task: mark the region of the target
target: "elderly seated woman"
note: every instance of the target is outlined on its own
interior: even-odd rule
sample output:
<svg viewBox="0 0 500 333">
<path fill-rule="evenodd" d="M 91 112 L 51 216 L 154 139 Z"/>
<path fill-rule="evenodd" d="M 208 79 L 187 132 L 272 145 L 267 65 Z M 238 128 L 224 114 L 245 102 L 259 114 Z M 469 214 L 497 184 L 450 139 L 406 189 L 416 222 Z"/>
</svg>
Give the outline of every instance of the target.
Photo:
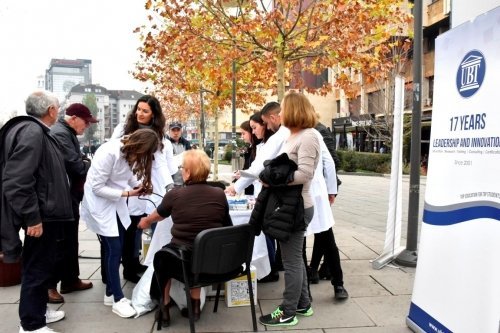
<svg viewBox="0 0 500 333">
<path fill-rule="evenodd" d="M 138 227 L 142 229 L 148 228 L 151 224 L 170 216 L 172 217 L 173 225 L 171 229 L 172 241 L 164 247 L 177 248 L 182 247 L 191 249 L 197 235 L 203 230 L 232 225 L 227 201 L 223 190 L 206 184 L 210 169 L 210 161 L 206 153 L 201 150 L 189 150 L 184 153 L 182 166 L 180 166 L 185 186 L 173 189 L 166 194 L 158 208 L 148 216 L 141 219 Z M 158 251 L 154 258 L 154 268 L 159 277 L 160 285 L 159 287 L 154 278 L 151 285 L 151 299 L 158 300 L 163 289 L 164 301 L 160 306 L 162 326 L 167 327 L 171 321 L 169 316 L 171 278 L 182 279 L 182 264 L 179 259 L 163 251 Z M 190 290 L 195 319 L 199 319 L 200 313 L 200 288 Z"/>
</svg>

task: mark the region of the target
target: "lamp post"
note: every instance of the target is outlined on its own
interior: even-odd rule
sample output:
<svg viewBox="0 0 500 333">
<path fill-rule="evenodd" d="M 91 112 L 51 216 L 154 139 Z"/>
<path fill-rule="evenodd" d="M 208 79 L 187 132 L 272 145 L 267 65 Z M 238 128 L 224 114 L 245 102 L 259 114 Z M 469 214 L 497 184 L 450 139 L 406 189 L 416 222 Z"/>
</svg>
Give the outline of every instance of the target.
<svg viewBox="0 0 500 333">
<path fill-rule="evenodd" d="M 236 62 L 237 61 L 233 60 L 232 65 L 232 140 L 236 140 Z"/>
<path fill-rule="evenodd" d="M 204 110 L 203 95 L 204 89 L 202 88 L 200 88 L 200 105 L 201 105 L 200 109 L 201 113 L 200 118 L 200 130 L 201 134 L 200 139 L 200 147 L 205 148 L 205 117 Z"/>
<path fill-rule="evenodd" d="M 417 243 L 418 233 L 419 211 L 420 179 L 420 156 L 421 134 L 421 96 L 422 68 L 422 0 L 415 0 L 414 5 L 414 40 L 413 57 L 414 61 L 413 66 L 413 103 L 411 132 L 410 177 L 409 202 L 408 213 L 407 240 L 406 249 L 398 255 L 395 261 L 400 265 L 410 267 L 415 267 L 417 263 Z"/>
</svg>

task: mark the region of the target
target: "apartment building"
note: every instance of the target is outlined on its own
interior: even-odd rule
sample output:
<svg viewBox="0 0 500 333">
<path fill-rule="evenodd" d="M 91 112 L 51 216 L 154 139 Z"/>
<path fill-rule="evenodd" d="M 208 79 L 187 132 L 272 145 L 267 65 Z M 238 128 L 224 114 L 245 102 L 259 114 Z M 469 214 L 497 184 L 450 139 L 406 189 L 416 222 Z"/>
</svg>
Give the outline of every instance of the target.
<svg viewBox="0 0 500 333">
<path fill-rule="evenodd" d="M 66 96 L 66 103 L 68 106 L 74 103 L 82 103 L 86 95 L 94 95 L 95 97 L 98 110 L 96 117 L 99 121 L 96 133 L 97 138 L 101 143 L 110 138 L 114 129 L 120 122 L 124 122 L 128 114 L 133 108 L 136 102 L 143 94 L 133 90 L 109 90 L 102 86 L 95 84 L 79 84 L 74 86 Z"/>
<path fill-rule="evenodd" d="M 45 89 L 54 93 L 58 97 L 60 101 L 63 101 L 70 90 L 77 84 L 92 84 L 92 61 L 87 59 L 51 59 L 49 66 L 45 73 Z"/>
<path fill-rule="evenodd" d="M 362 76 L 358 76 L 358 94 L 354 97 L 349 98 L 340 90 L 335 91 L 336 107 L 336 115 L 332 120 L 332 129 L 336 135 L 338 147 L 360 151 L 378 151 L 387 138 L 377 126 L 384 122 L 388 125 L 387 121 L 390 117 L 392 100 L 388 97 L 390 90 L 390 84 L 381 87 L 373 84 L 364 84 Z M 432 107 L 434 80 L 434 70 L 435 38 L 450 29 L 450 20 L 451 0 L 424 0 L 423 5 L 423 62 L 422 101 L 421 149 L 422 155 L 428 154 L 432 117 Z M 408 62 L 401 64 L 400 72 L 405 80 L 405 96 L 404 111 L 409 121 L 412 110 L 413 93 L 412 62 L 412 50 L 405 55 Z M 397 36 L 402 39 L 406 36 Z"/>
</svg>

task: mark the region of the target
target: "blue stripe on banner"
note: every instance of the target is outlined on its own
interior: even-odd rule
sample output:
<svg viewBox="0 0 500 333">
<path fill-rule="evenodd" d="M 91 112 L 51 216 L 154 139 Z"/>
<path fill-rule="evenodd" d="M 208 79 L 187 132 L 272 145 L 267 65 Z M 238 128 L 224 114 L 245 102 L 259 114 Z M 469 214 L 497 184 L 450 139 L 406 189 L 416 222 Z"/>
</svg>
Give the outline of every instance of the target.
<svg viewBox="0 0 500 333">
<path fill-rule="evenodd" d="M 428 333 L 452 333 L 452 331 L 447 328 L 427 313 L 422 309 L 412 302 L 410 308 L 409 318 L 416 324 L 424 331 Z"/>
<path fill-rule="evenodd" d="M 472 207 L 463 208 L 455 210 L 439 212 L 424 209 L 423 218 L 423 222 L 432 225 L 442 226 L 451 225 L 475 219 L 484 218 L 494 219 L 500 221 L 500 209 L 495 207 L 487 206 L 478 206 Z"/>
</svg>

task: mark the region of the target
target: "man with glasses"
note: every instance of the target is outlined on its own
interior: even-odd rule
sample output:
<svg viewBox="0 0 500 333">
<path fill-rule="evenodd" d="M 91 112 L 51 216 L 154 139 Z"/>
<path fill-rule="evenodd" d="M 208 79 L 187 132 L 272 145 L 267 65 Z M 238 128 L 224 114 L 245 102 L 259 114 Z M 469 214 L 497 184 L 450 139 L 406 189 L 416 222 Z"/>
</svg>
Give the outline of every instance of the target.
<svg viewBox="0 0 500 333">
<path fill-rule="evenodd" d="M 59 144 L 61 151 L 63 155 L 66 169 L 70 184 L 70 191 L 73 214 L 75 219 L 72 223 L 67 223 L 64 227 L 65 239 L 62 245 L 64 250 L 64 256 L 55 271 L 48 290 L 49 303 L 64 303 L 64 298 L 59 293 L 56 288 L 58 281 L 61 281 L 61 294 L 92 288 L 92 282 L 88 281 L 83 281 L 79 278 L 78 245 L 79 206 L 83 196 L 83 186 L 85 182 L 86 175 L 90 166 L 90 160 L 80 153 L 80 145 L 76 135 L 81 135 L 94 123 L 99 121 L 92 116 L 90 111 L 85 105 L 78 103 L 74 103 L 67 108 L 65 116 L 59 119 L 51 128 L 51 134 Z"/>
<path fill-rule="evenodd" d="M 31 94 L 26 101 L 26 116 L 14 117 L 5 124 L 0 131 L 0 162 L 1 170 L 0 193 L 1 249 L 6 263 L 19 261 L 22 257 L 22 277 L 19 306 L 19 314 L 21 321 L 20 333 L 32 331 L 41 332 L 55 332 L 45 325 L 64 319 L 65 311 L 56 311 L 47 307 L 47 290 L 50 278 L 61 252 L 60 244 L 64 241 L 64 225 L 73 222 L 69 185 L 65 170 L 64 159 L 54 138 L 49 135 L 49 127 L 56 122 L 59 106 L 58 99 L 47 92 L 40 91 Z M 25 230 L 24 245 L 19 236 L 20 227 Z"/>
</svg>

